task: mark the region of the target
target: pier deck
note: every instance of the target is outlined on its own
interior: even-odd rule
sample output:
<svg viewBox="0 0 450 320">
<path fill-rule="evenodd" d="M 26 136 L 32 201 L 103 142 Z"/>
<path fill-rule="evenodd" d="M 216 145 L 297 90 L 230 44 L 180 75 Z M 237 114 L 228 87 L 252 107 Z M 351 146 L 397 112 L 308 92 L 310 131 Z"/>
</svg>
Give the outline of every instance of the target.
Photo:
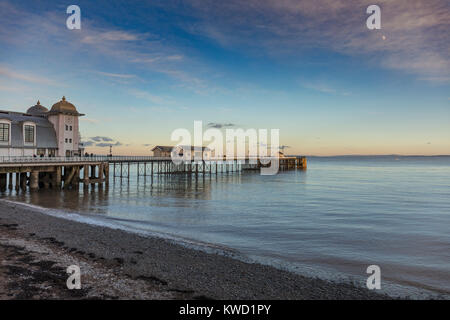
<svg viewBox="0 0 450 320">
<path fill-rule="evenodd" d="M 176 165 L 170 157 L 136 156 L 91 156 L 87 157 L 0 157 L 0 192 L 7 189 L 25 190 L 28 186 L 32 191 L 41 188 L 68 188 L 77 187 L 81 182 L 86 187 L 93 184 L 108 184 L 111 166 L 113 170 L 113 177 L 130 178 L 131 166 L 137 166 L 137 176 L 152 176 L 156 174 L 215 174 L 233 172 L 239 172 L 247 170 L 257 170 L 265 166 L 265 162 L 258 158 L 212 158 L 200 160 L 192 159 Z M 306 169 L 306 157 L 295 156 L 297 157 L 279 157 L 279 170 Z"/>
</svg>

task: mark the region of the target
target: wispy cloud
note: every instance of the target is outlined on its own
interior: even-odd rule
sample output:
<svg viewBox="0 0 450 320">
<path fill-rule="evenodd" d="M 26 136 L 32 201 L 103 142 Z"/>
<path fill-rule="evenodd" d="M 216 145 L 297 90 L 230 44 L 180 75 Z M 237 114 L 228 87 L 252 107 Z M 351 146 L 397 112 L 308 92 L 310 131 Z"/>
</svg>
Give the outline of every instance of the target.
<svg viewBox="0 0 450 320">
<path fill-rule="evenodd" d="M 104 148 L 114 146 L 112 147 L 128 146 L 121 142 L 109 137 L 101 136 L 98 136 L 94 137 L 90 137 L 85 139 L 84 138 L 82 142 L 85 147 L 93 147 Z"/>
<path fill-rule="evenodd" d="M 134 64 L 134 67 L 144 70 L 162 74 L 168 77 L 177 85 L 195 91 L 204 92 L 207 82 L 199 76 L 200 64 L 193 59 L 189 59 L 189 63 L 185 63 L 186 55 L 180 50 L 166 42 L 160 41 L 158 36 L 153 34 L 122 30 L 114 26 L 98 25 L 96 20 L 83 17 L 82 32 L 67 32 L 61 20 L 61 13 L 54 11 L 41 12 L 37 13 L 16 8 L 15 4 L 5 1 L 0 4 L 0 21 L 2 21 L 2 28 L 0 28 L 0 42 L 29 49 L 35 46 L 53 53 L 60 52 L 68 57 L 77 52 L 85 52 L 91 60 L 93 57 L 111 60 L 121 64 Z M 122 75 L 118 73 L 102 71 L 102 75 L 121 81 L 133 78 L 130 74 Z M 23 74 L 19 80 L 30 81 L 37 81 L 36 78 Z M 14 76 L 20 77 L 20 73 Z M 46 80 L 42 79 L 41 83 Z"/>
<path fill-rule="evenodd" d="M 145 34 L 136 34 L 119 30 L 113 31 L 109 31 L 95 30 L 91 30 L 90 34 L 82 37 L 80 42 L 92 44 L 96 44 L 113 41 L 136 41 L 145 39 L 147 35 Z"/>
<path fill-rule="evenodd" d="M 90 139 L 97 142 L 101 141 L 110 142 L 114 141 L 114 139 L 107 137 L 97 136 L 95 137 L 91 137 Z"/>
<path fill-rule="evenodd" d="M 98 147 L 102 148 L 106 147 L 117 146 L 122 146 L 124 145 L 120 142 L 117 142 L 113 143 L 96 143 L 95 146 Z"/>
<path fill-rule="evenodd" d="M 353 56 L 364 56 L 374 63 L 384 68 L 395 69 L 403 72 L 415 74 L 431 81 L 439 80 L 443 76 L 447 76 L 450 71 L 450 32 L 450 7 L 447 0 L 431 0 L 427 1 L 415 0 L 377 0 L 382 10 L 382 30 L 368 30 L 364 24 L 368 16 L 364 10 L 374 1 L 368 0 L 355 1 L 341 0 L 252 0 L 244 1 L 230 0 L 225 3 L 209 0 L 190 0 L 190 5 L 195 9 L 193 14 L 196 18 L 196 24 L 184 24 L 185 29 L 192 33 L 207 36 L 223 46 L 251 50 L 258 54 L 263 50 L 268 54 L 275 56 L 293 56 L 300 60 L 303 50 L 313 48 L 326 48 L 341 53 Z"/>
<path fill-rule="evenodd" d="M 132 89 L 128 91 L 129 94 L 137 98 L 145 100 L 153 103 L 158 105 L 165 104 L 169 104 L 173 102 L 173 100 L 167 97 L 164 97 L 157 95 L 152 94 L 149 92 L 137 89 Z"/>
<path fill-rule="evenodd" d="M 84 138 L 82 142 L 85 147 L 96 147 L 103 148 L 113 146 L 121 146 L 125 145 L 121 142 L 109 137 L 101 136 L 97 136 L 93 137 L 90 137 L 85 139 Z"/>
<path fill-rule="evenodd" d="M 96 144 L 92 141 L 82 141 L 82 144 L 86 147 L 90 147 L 95 145 Z"/>
<path fill-rule="evenodd" d="M 124 79 L 129 79 L 134 78 L 137 76 L 130 74 L 123 74 L 111 73 L 105 72 L 97 71 L 94 73 L 108 77 Z"/>
<path fill-rule="evenodd" d="M 14 70 L 8 67 L 0 65 L 0 76 L 12 79 L 26 81 L 24 82 L 29 82 L 37 84 L 54 85 L 58 85 L 58 83 L 54 81 L 41 76 L 40 76 L 26 72 L 18 71 L 19 70 Z"/>
<path fill-rule="evenodd" d="M 219 123 L 211 122 L 207 124 L 207 127 L 212 128 L 220 129 L 222 128 L 233 127 L 236 125 L 232 123 Z"/>
</svg>

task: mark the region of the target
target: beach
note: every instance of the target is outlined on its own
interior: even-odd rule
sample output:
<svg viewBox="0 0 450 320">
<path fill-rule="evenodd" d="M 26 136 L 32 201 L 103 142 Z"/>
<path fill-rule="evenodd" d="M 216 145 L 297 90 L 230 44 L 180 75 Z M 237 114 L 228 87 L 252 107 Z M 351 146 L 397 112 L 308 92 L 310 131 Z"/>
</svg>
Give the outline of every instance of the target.
<svg viewBox="0 0 450 320">
<path fill-rule="evenodd" d="M 161 238 L 142 236 L 121 230 L 91 225 L 47 215 L 33 208 L 5 201 L 0 201 L 0 255 L 2 263 L 0 269 L 0 299 L 7 299 L 389 299 L 389 297 L 349 283 L 338 283 L 303 276 L 261 264 L 244 262 L 219 253 L 210 253 L 186 247 Z M 71 265 L 80 265 L 82 289 L 69 290 L 66 286 L 67 275 L 66 268 Z"/>
</svg>

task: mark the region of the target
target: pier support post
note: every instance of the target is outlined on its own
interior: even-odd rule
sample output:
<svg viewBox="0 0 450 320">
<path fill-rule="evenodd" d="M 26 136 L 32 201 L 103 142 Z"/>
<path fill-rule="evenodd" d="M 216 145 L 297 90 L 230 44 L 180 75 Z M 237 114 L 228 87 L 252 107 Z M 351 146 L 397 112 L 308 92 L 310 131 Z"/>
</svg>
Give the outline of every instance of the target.
<svg viewBox="0 0 450 320">
<path fill-rule="evenodd" d="M 76 167 L 71 167 L 70 172 L 66 178 L 64 184 L 64 189 L 67 189 L 70 185 L 74 185 L 74 181 L 75 175 L 77 171 Z M 67 170 L 67 167 L 66 168 Z"/>
<path fill-rule="evenodd" d="M 0 191 L 2 191 L 2 192 L 6 191 L 7 181 L 7 174 L 2 173 L 1 175 L 0 173 Z"/>
<path fill-rule="evenodd" d="M 83 170 L 83 181 L 84 187 L 88 187 L 89 183 L 89 167 L 88 165 L 84 165 Z"/>
<path fill-rule="evenodd" d="M 109 183 L 109 163 L 105 163 L 104 171 L 105 177 L 105 182 L 107 186 Z"/>
<path fill-rule="evenodd" d="M 99 176 L 98 176 L 100 183 L 102 183 L 104 171 L 104 165 L 102 162 L 99 166 Z"/>
<path fill-rule="evenodd" d="M 90 178 L 92 179 L 96 179 L 96 167 L 95 165 L 91 165 L 91 173 Z"/>
<path fill-rule="evenodd" d="M 80 166 L 75 166 L 77 167 L 74 167 L 75 174 L 73 178 L 73 186 L 74 184 L 77 188 L 79 187 L 80 177 Z"/>
<path fill-rule="evenodd" d="M 8 186 L 9 190 L 12 190 L 13 188 L 13 173 L 9 173 L 9 177 Z"/>
<path fill-rule="evenodd" d="M 55 169 L 54 176 L 54 188 L 59 189 L 61 188 L 62 178 L 62 168 L 61 166 L 57 166 Z"/>
<path fill-rule="evenodd" d="M 30 190 L 38 190 L 39 188 L 39 172 L 37 171 L 32 171 L 30 175 Z"/>
<path fill-rule="evenodd" d="M 307 162 L 306 157 L 301 157 L 297 158 L 297 168 L 300 169 L 306 169 L 307 167 Z"/>
<path fill-rule="evenodd" d="M 18 172 L 16 173 L 16 177 L 15 181 L 16 181 L 15 189 L 18 190 L 20 189 L 20 173 Z"/>
<path fill-rule="evenodd" d="M 27 184 L 27 172 L 22 172 L 20 175 L 20 186 L 22 190 L 26 190 Z"/>
<path fill-rule="evenodd" d="M 50 188 L 50 184 L 51 180 L 50 177 L 50 173 L 46 172 L 44 172 L 42 178 L 40 179 L 42 184 L 45 189 L 49 189 Z"/>
</svg>

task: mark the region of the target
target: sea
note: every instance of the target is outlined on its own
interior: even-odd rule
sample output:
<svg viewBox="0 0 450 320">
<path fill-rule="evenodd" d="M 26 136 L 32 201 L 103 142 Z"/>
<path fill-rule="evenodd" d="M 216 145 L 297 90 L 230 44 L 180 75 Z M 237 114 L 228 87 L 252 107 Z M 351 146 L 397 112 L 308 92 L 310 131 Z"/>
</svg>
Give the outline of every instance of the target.
<svg viewBox="0 0 450 320">
<path fill-rule="evenodd" d="M 363 287 L 371 275 L 369 266 L 377 265 L 380 269 L 381 287 L 380 292 L 413 299 L 450 297 L 450 156 L 394 156 L 364 156 L 308 157 L 308 170 L 289 170 L 272 176 L 260 175 L 258 171 L 191 175 L 184 174 L 170 175 L 138 176 L 136 168 L 132 166 L 129 179 L 110 177 L 110 186 L 83 188 L 82 184 L 78 190 L 42 190 L 38 192 L 8 191 L 1 194 L 0 198 L 39 208 L 46 213 L 87 223 L 122 229 L 144 235 L 162 237 L 190 247 L 222 253 L 246 261 L 267 264 L 304 275 L 335 281 L 351 282 Z"/>
</svg>

